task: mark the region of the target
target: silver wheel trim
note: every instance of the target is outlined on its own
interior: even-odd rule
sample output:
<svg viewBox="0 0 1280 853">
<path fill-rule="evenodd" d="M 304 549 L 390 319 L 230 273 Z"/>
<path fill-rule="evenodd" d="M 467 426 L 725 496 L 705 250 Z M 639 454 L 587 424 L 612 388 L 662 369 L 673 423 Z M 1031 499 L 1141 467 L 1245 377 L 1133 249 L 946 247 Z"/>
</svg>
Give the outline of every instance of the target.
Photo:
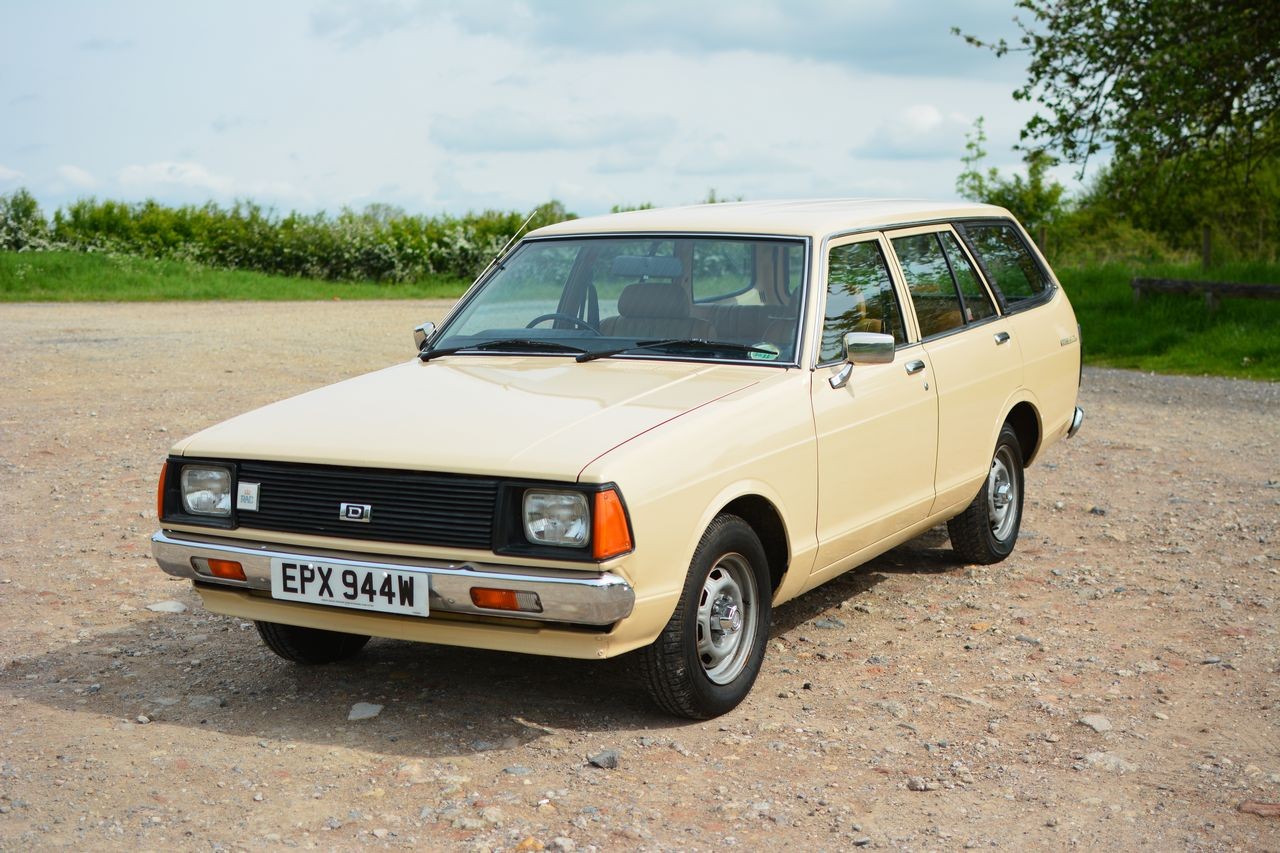
<svg viewBox="0 0 1280 853">
<path fill-rule="evenodd" d="M 738 677 L 746 666 L 755 643 L 757 596 L 755 576 L 746 558 L 735 552 L 719 557 L 704 579 L 698 602 L 696 624 L 696 650 L 706 676 L 716 684 L 728 684 Z"/>
<path fill-rule="evenodd" d="M 987 500 L 990 528 L 995 538 L 1001 542 L 1008 539 L 1017 521 L 1019 496 L 1015 472 L 1017 463 L 1009 446 L 1000 446 L 994 456 L 989 473 L 987 487 Z"/>
</svg>

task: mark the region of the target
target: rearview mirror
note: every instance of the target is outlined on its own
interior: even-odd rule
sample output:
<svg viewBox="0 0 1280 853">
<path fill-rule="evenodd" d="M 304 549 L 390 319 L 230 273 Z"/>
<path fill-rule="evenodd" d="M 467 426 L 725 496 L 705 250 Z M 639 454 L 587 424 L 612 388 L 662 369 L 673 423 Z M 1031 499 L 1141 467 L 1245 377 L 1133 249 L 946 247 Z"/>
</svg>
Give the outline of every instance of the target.
<svg viewBox="0 0 1280 853">
<path fill-rule="evenodd" d="M 436 329 L 435 323 L 430 322 L 426 322 L 416 327 L 413 331 L 414 340 L 419 352 L 428 344 Z"/>
</svg>

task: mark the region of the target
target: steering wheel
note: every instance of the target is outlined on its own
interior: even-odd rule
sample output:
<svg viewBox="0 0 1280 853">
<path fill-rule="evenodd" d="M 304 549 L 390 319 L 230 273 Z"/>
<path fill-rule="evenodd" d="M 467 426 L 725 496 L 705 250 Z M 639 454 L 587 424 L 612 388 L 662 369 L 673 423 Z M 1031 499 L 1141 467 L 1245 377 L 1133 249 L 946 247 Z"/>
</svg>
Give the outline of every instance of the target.
<svg viewBox="0 0 1280 853">
<path fill-rule="evenodd" d="M 539 324 L 548 320 L 562 320 L 569 321 L 577 327 L 588 330 L 598 335 L 601 334 L 600 330 L 588 322 L 575 316 L 564 313 L 555 312 L 540 315 L 527 323 L 525 328 L 532 328 Z"/>
</svg>

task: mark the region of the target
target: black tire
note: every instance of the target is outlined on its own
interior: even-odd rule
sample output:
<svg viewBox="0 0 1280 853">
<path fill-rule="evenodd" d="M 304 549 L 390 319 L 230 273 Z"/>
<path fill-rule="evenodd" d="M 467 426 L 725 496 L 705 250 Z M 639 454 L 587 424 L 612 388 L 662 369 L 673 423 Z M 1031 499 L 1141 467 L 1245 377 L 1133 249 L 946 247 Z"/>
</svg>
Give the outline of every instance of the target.
<svg viewBox="0 0 1280 853">
<path fill-rule="evenodd" d="M 988 477 L 970 505 L 961 514 L 948 521 L 948 530 L 953 549 L 967 562 L 986 565 L 1002 561 L 1013 551 L 1019 533 L 1023 504 L 1024 489 L 1023 458 L 1017 436 L 1012 427 L 1006 423 L 999 434 Z"/>
<path fill-rule="evenodd" d="M 680 601 L 658 639 L 637 655 L 641 677 L 655 703 L 672 714 L 693 719 L 707 719 L 729 712 L 746 698 L 759 672 L 768 640 L 772 591 L 765 552 L 755 531 L 741 518 L 726 514 L 716 517 L 705 532 L 695 552 Z"/>
<path fill-rule="evenodd" d="M 344 633 L 262 621 L 256 621 L 255 625 L 264 644 L 280 657 L 295 663 L 310 665 L 326 664 L 351 657 L 358 653 L 368 642 L 369 636 Z"/>
</svg>

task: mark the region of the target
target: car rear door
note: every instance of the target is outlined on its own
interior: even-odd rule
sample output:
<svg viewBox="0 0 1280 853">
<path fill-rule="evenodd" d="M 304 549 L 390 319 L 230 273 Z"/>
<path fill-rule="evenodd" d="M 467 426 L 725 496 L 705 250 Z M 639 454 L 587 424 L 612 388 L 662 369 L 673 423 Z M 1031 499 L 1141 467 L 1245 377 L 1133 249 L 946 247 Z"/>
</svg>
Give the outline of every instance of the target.
<svg viewBox="0 0 1280 853">
<path fill-rule="evenodd" d="M 938 435 L 933 512 L 971 500 L 990 468 L 994 442 L 1007 402 L 1021 384 L 1023 363 L 1012 323 L 998 313 L 994 300 L 954 231 L 946 224 L 890 232 L 889 239 L 908 291 L 923 349 L 927 354 L 938 396 Z"/>
<path fill-rule="evenodd" d="M 1064 433 L 1072 418 L 1079 389 L 1081 346 L 1076 318 L 1064 294 L 1054 281 L 1047 266 L 1033 254 L 1032 245 L 1022 229 L 1010 220 L 987 220 L 960 223 L 958 230 L 1003 307 L 1013 326 L 1024 360 L 1024 384 L 1035 392 L 1046 436 Z"/>
</svg>

